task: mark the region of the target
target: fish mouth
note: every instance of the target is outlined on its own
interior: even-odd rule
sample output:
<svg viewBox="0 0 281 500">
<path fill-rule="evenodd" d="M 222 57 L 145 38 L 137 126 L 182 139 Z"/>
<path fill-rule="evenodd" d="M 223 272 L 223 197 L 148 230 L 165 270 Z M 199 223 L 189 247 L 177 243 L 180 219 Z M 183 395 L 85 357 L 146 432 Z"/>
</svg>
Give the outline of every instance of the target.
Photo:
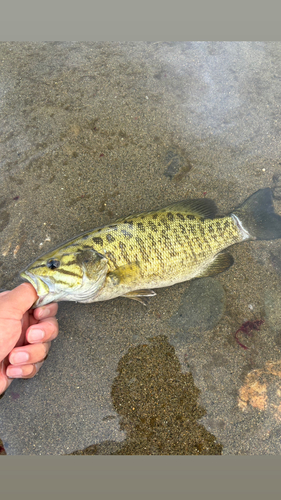
<svg viewBox="0 0 281 500">
<path fill-rule="evenodd" d="M 49 299 L 48 301 L 45 300 L 47 296 L 51 297 L 52 293 L 53 295 L 54 290 L 51 283 L 45 279 L 41 277 L 40 278 L 36 276 L 27 270 L 19 274 L 21 277 L 31 283 L 31 284 L 35 289 L 38 296 L 38 298 L 33 305 L 32 308 L 38 307 L 40 305 L 45 305 L 43 304 L 53 301 Z"/>
<path fill-rule="evenodd" d="M 23 271 L 25 272 L 21 272 L 20 275 L 22 278 L 30 282 L 37 292 L 37 281 L 34 275 L 33 275 L 27 271 Z"/>
</svg>

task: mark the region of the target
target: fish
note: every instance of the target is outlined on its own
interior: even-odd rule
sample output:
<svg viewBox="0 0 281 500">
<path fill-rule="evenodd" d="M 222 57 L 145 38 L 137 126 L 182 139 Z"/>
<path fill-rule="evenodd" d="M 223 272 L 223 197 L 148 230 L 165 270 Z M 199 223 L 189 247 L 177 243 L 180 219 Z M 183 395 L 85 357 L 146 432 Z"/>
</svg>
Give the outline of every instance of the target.
<svg viewBox="0 0 281 500">
<path fill-rule="evenodd" d="M 228 269 L 234 262 L 232 255 L 226 249 L 235 244 L 248 240 L 269 240 L 281 238 L 281 218 L 274 210 L 271 188 L 263 188 L 254 193 L 231 213 L 225 216 L 218 215 L 215 201 L 206 198 L 188 199 L 170 204 L 164 208 L 121 218 L 113 223 L 83 233 L 40 257 L 21 273 L 21 277 L 33 284 L 38 296 L 33 308 L 53 302 L 64 301 L 74 301 L 84 303 L 109 300 L 121 296 L 146 304 L 149 297 L 156 295 L 154 289 L 169 286 L 196 278 L 213 276 Z"/>
</svg>

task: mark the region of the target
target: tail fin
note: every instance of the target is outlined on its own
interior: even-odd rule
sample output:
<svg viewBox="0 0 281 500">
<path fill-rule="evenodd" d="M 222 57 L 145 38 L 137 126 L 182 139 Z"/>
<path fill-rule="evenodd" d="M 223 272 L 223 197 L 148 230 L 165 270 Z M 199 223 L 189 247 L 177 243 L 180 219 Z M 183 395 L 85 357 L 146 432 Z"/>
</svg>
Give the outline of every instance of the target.
<svg viewBox="0 0 281 500">
<path fill-rule="evenodd" d="M 233 214 L 238 218 L 238 223 L 240 222 L 243 227 L 249 234 L 251 239 L 270 240 L 281 238 L 281 217 L 274 212 L 274 209 L 272 197 L 272 193 L 270 188 L 266 188 L 259 190 L 249 197 L 241 206 L 234 210 Z"/>
</svg>

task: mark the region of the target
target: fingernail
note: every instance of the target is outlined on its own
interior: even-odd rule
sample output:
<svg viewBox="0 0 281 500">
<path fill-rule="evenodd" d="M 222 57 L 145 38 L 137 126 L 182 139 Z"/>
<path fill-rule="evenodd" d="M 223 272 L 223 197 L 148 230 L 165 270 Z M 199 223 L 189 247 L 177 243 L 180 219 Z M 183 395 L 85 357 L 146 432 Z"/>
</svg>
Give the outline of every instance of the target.
<svg viewBox="0 0 281 500">
<path fill-rule="evenodd" d="M 28 353 L 24 352 L 20 352 L 13 354 L 11 357 L 11 361 L 14 363 L 21 363 L 26 361 L 30 358 L 29 357 Z"/>
<path fill-rule="evenodd" d="M 28 341 L 34 341 L 41 340 L 44 336 L 45 335 L 44 331 L 43 331 L 39 329 L 32 329 L 28 334 Z"/>
<path fill-rule="evenodd" d="M 50 315 L 50 309 L 48 308 L 44 308 L 39 311 L 38 312 L 38 317 L 41 318 L 46 317 Z"/>
<path fill-rule="evenodd" d="M 9 378 L 18 377 L 22 376 L 23 372 L 21 368 L 17 367 L 10 367 L 9 370 Z"/>
</svg>

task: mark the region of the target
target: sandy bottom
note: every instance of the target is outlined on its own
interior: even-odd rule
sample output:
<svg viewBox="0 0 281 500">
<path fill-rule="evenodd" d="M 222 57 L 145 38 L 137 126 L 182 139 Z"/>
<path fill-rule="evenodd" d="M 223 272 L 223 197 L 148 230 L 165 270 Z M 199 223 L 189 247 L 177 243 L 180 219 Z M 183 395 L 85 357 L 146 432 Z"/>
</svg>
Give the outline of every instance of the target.
<svg viewBox="0 0 281 500">
<path fill-rule="evenodd" d="M 185 198 L 210 198 L 216 201 L 220 214 L 226 214 L 261 187 L 273 188 L 276 211 L 281 214 L 279 115 L 280 81 L 275 77 L 281 70 L 280 43 L 69 43 L 1 43 L 3 105 L 1 112 L 2 155 L 0 170 L 0 288 L 9 289 L 20 283 L 19 272 L 42 253 L 83 231 L 111 222 L 119 217 L 154 208 Z M 31 380 L 13 382 L 0 402 L 0 435 L 9 454 L 280 454 L 280 447 L 281 273 L 281 240 L 242 243 L 230 249 L 235 261 L 228 271 L 206 281 L 206 286 L 199 290 L 194 281 L 159 290 L 146 306 L 121 298 L 104 303 L 89 304 L 61 303 L 59 311 L 60 334 L 38 376 Z M 246 321 L 263 321 L 258 329 L 240 331 L 236 338 L 249 349 L 240 346 L 233 335 Z"/>
</svg>

